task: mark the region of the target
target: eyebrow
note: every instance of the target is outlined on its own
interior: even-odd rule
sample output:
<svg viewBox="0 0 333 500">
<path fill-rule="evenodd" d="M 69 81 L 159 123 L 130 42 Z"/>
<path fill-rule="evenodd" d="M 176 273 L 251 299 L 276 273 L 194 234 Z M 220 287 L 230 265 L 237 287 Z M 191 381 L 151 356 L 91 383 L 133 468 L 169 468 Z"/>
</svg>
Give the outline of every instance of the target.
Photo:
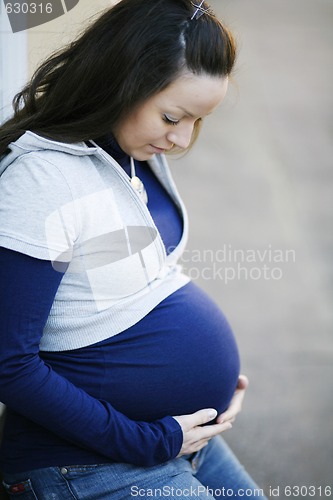
<svg viewBox="0 0 333 500">
<path fill-rule="evenodd" d="M 178 108 L 179 109 L 180 109 L 184 112 L 189 116 L 193 118 L 195 118 L 195 116 L 191 113 L 181 106 L 177 106 Z"/>
<path fill-rule="evenodd" d="M 181 106 L 177 106 L 177 108 L 182 110 L 184 112 L 189 116 L 193 118 L 196 118 L 196 116 L 191 113 Z M 207 116 L 211 114 L 213 112 L 211 112 L 206 115 L 204 116 Z"/>
</svg>

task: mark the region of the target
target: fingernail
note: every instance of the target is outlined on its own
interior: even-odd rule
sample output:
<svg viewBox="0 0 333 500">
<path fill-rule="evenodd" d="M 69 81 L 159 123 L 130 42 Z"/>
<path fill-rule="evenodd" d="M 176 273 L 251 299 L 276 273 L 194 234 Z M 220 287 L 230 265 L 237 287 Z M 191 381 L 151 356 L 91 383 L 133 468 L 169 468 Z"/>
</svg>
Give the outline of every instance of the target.
<svg viewBox="0 0 333 500">
<path fill-rule="evenodd" d="M 214 419 L 217 415 L 217 411 L 213 409 L 211 410 L 209 410 L 208 415 L 208 416 L 210 419 Z"/>
</svg>

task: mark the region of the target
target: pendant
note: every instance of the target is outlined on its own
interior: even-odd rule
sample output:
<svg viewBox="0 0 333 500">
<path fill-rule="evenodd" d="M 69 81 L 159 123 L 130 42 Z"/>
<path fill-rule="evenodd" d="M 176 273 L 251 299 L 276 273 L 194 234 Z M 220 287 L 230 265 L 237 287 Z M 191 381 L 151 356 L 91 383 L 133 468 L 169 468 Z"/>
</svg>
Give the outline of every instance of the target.
<svg viewBox="0 0 333 500">
<path fill-rule="evenodd" d="M 136 176 L 132 176 L 134 177 L 131 177 L 130 181 L 133 188 L 137 193 L 143 202 L 146 204 L 148 203 L 148 198 L 147 193 L 145 189 L 144 185 L 140 178 Z"/>
</svg>

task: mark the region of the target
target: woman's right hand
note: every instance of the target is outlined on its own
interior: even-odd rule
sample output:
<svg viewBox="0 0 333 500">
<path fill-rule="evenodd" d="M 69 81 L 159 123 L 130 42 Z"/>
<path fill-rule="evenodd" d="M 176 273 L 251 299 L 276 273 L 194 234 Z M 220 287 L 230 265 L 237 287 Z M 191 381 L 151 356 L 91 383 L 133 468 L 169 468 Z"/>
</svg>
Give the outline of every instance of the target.
<svg viewBox="0 0 333 500">
<path fill-rule="evenodd" d="M 215 419 L 217 415 L 216 409 L 202 409 L 192 414 L 172 417 L 181 425 L 183 436 L 183 444 L 178 456 L 179 457 L 183 455 L 191 454 L 198 451 L 208 444 L 210 439 L 224 431 L 229 430 L 232 426 L 231 422 L 226 422 L 204 426 L 203 425 Z"/>
</svg>

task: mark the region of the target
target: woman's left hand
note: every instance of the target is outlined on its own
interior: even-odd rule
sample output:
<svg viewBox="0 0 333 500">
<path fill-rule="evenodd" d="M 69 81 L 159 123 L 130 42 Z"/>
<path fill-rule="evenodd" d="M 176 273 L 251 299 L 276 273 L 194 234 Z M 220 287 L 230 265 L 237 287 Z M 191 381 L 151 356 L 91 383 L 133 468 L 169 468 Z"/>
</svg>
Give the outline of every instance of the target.
<svg viewBox="0 0 333 500">
<path fill-rule="evenodd" d="M 233 423 L 237 414 L 241 411 L 243 399 L 244 399 L 246 389 L 247 389 L 249 382 L 248 378 L 244 375 L 240 375 L 238 381 L 237 387 L 229 406 L 226 411 L 218 416 L 216 421 L 219 425 L 219 423 L 226 422 Z"/>
</svg>

